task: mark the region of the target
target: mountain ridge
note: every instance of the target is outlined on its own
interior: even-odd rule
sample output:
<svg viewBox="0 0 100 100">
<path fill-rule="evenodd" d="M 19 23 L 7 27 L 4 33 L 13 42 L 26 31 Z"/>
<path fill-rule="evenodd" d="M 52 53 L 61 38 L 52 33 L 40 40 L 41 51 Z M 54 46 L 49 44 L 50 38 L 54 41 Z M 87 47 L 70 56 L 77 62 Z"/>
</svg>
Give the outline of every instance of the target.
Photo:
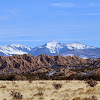
<svg viewBox="0 0 100 100">
<path fill-rule="evenodd" d="M 0 46 L 0 55 L 3 56 L 19 55 L 20 53 L 20 55 L 30 53 L 32 55 L 37 56 L 42 54 L 53 55 L 53 56 L 56 55 L 68 56 L 71 55 L 69 56 L 75 55 L 85 59 L 90 58 L 99 58 L 100 56 L 100 52 L 99 54 L 100 48 L 95 47 L 86 45 L 78 42 L 70 43 L 69 44 L 63 43 L 59 43 L 55 41 L 53 41 L 48 43 L 47 43 L 41 46 L 39 46 L 32 48 L 25 45 L 17 44 L 13 44 L 6 46 Z"/>
<path fill-rule="evenodd" d="M 76 70 L 81 68 L 85 69 L 84 68 L 94 69 L 94 70 L 96 69 L 100 74 L 100 58 L 98 59 L 84 59 L 80 58 L 77 56 L 67 56 L 65 57 L 60 55 L 54 56 L 49 56 L 45 54 L 40 55 L 36 57 L 30 54 L 25 54 L 21 55 L 15 55 L 6 57 L 4 56 L 0 56 L 0 75 L 13 74 L 30 73 L 32 72 L 33 74 L 38 73 L 50 73 L 54 71 L 56 71 L 56 74 L 61 74 L 63 70 L 63 73 L 67 73 L 65 74 L 67 75 L 71 74 L 75 72 L 76 73 L 75 71 L 71 71 L 71 69 L 76 69 Z M 89 72 L 87 71 L 87 73 L 91 73 Z"/>
<path fill-rule="evenodd" d="M 64 57 L 60 55 L 56 56 L 50 56 L 43 54 L 36 57 L 33 56 L 29 54 L 25 54 L 21 55 L 15 55 L 6 57 L 4 56 L 0 56 L 0 74 L 13 73 L 21 73 L 25 72 L 25 73 L 29 71 L 36 70 L 40 68 L 46 68 L 55 64 L 56 62 L 58 66 L 73 66 L 74 63 L 74 66 L 77 65 L 84 65 L 88 62 L 86 61 L 88 60 L 80 58 L 76 56 L 70 57 L 71 56 Z"/>
</svg>

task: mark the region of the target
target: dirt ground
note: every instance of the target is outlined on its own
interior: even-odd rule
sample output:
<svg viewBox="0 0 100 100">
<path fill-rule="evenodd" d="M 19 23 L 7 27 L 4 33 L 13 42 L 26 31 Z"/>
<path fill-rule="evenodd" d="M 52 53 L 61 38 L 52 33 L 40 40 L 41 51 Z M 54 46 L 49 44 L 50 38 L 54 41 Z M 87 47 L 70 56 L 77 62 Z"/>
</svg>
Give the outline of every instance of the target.
<svg viewBox="0 0 100 100">
<path fill-rule="evenodd" d="M 56 81 L 48 80 L 50 81 L 46 80 L 48 81 L 44 80 L 40 80 L 42 81 L 31 81 L 33 82 L 25 81 L 0 81 L 0 100 L 93 100 L 97 99 L 95 100 L 100 100 L 100 83 L 99 81 L 95 88 L 89 86 L 83 81 Z M 62 85 L 62 87 L 58 89 L 57 90 L 54 86 L 54 84 L 58 84 Z"/>
</svg>

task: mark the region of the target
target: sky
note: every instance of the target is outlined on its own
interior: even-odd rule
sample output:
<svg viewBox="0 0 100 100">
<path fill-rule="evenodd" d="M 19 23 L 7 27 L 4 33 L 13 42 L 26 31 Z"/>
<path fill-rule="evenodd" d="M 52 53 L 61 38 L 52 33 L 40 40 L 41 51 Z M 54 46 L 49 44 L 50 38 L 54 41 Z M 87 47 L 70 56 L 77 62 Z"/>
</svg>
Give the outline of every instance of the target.
<svg viewBox="0 0 100 100">
<path fill-rule="evenodd" d="M 0 45 L 18 44 L 22 44 L 27 45 L 31 47 L 39 46 L 44 44 L 45 43 L 50 42 L 54 40 L 58 42 L 64 43 L 81 42 L 81 43 L 97 47 L 100 47 L 100 0 L 0 0 Z"/>
</svg>

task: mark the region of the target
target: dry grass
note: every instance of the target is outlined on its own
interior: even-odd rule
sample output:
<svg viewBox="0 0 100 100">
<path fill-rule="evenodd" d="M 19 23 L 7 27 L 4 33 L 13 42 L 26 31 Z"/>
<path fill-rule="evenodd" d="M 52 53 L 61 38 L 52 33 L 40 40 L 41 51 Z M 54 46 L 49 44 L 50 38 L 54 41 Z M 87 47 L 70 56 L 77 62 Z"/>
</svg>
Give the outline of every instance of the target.
<svg viewBox="0 0 100 100">
<path fill-rule="evenodd" d="M 11 95 L 11 91 L 15 91 L 15 92 L 20 93 L 21 96 L 22 94 L 22 100 L 93 100 L 93 97 L 97 99 L 98 100 L 100 100 L 100 82 L 98 82 L 98 84 L 94 87 L 87 86 L 87 84 L 83 81 L 68 81 L 70 82 L 62 81 L 53 81 L 49 80 L 51 81 L 35 81 L 31 82 L 25 81 L 14 81 L 16 82 L 8 81 L 0 81 L 0 100 L 13 100 L 14 97 Z M 61 84 L 60 89 L 55 89 L 53 84 Z M 17 98 L 16 100 L 18 100 Z"/>
</svg>

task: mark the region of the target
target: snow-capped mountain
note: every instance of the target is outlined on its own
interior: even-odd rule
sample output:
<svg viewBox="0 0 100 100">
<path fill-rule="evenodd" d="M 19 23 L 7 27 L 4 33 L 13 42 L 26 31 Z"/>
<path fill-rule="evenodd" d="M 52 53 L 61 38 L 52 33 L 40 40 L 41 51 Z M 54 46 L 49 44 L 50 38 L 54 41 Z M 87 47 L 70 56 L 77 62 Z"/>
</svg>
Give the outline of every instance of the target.
<svg viewBox="0 0 100 100">
<path fill-rule="evenodd" d="M 83 44 L 78 42 L 73 42 L 75 43 L 67 44 L 67 48 L 71 50 L 80 49 L 95 49 L 95 47 L 86 45 Z"/>
<path fill-rule="evenodd" d="M 42 48 L 47 48 L 50 52 L 51 53 L 60 53 L 64 48 L 64 50 L 66 49 L 69 50 L 67 49 L 71 50 L 75 50 L 79 49 L 83 50 L 90 49 L 95 49 L 95 47 L 82 44 L 83 43 L 76 42 L 69 44 L 61 43 L 55 42 L 57 41 L 54 41 L 47 43 L 44 45 L 40 47 L 37 47 L 41 49 Z"/>
<path fill-rule="evenodd" d="M 50 53 L 60 53 L 61 50 L 66 47 L 66 44 L 64 43 L 59 43 L 55 41 L 51 41 L 53 42 L 47 43 L 41 47 L 44 47 L 48 49 L 49 49 Z"/>
<path fill-rule="evenodd" d="M 55 41 L 52 41 L 54 42 L 48 43 L 44 46 L 50 50 L 50 53 L 59 53 L 59 51 L 62 47 L 63 49 L 63 45 L 61 45 Z"/>
<path fill-rule="evenodd" d="M 18 49 L 31 51 L 31 48 L 27 46 L 18 44 L 12 44 L 7 46 L 10 47 Z"/>
<path fill-rule="evenodd" d="M 29 53 L 35 56 L 42 55 L 40 54 L 54 55 L 52 56 L 56 55 L 69 56 L 71 56 L 76 55 L 80 57 L 85 59 L 88 58 L 99 58 L 100 56 L 100 48 L 95 48 L 97 47 L 89 46 L 78 42 L 70 43 L 72 44 L 59 43 L 55 41 L 53 41 L 48 43 L 47 43 L 41 46 L 38 46 L 34 48 L 31 48 L 27 46 L 18 44 L 13 44 L 6 46 L 0 46 L 0 55 L 3 56 L 8 56 L 20 54 L 25 54 Z"/>
<path fill-rule="evenodd" d="M 95 47 L 82 44 L 83 43 L 76 42 L 69 44 L 61 43 L 55 42 L 57 41 L 53 41 L 48 43 L 47 43 L 41 46 L 33 48 L 31 52 L 33 55 L 37 56 L 41 54 L 54 55 L 65 55 L 63 56 L 67 55 L 65 56 L 70 55 L 75 55 L 75 53 L 71 51 L 79 51 L 77 52 L 84 50 L 97 49 Z M 83 57 L 81 56 L 85 56 L 81 54 L 80 56 Z"/>
<path fill-rule="evenodd" d="M 13 45 L 4 46 L 0 46 L 0 54 L 3 56 L 9 56 L 19 54 L 20 55 L 21 54 L 25 54 L 29 52 L 30 50 L 31 52 L 31 48 L 28 47 L 28 46 L 17 44 L 11 44 Z"/>
</svg>

